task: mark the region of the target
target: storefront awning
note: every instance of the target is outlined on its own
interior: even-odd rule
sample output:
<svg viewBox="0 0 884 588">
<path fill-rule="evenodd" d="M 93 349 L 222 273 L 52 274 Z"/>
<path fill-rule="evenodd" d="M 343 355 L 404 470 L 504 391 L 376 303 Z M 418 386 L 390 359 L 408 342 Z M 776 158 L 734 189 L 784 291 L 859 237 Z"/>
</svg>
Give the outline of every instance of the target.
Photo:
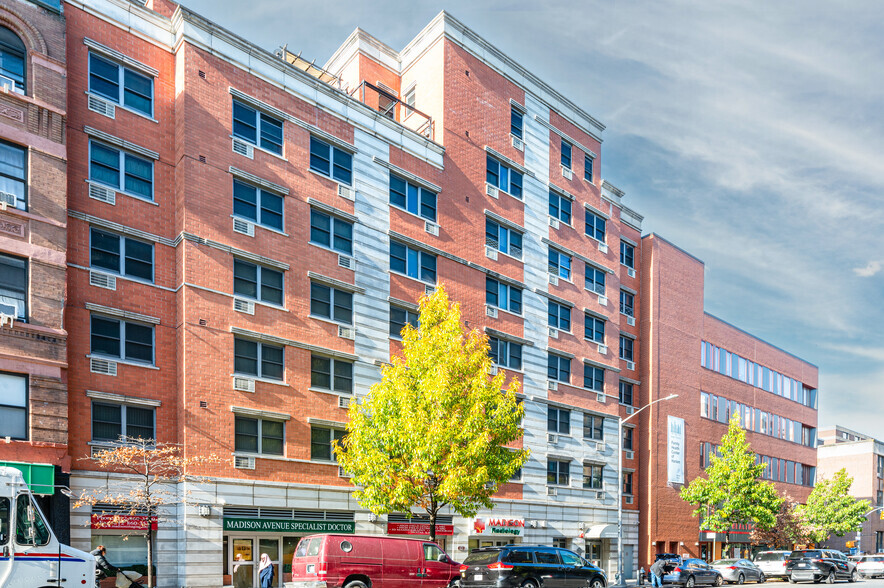
<svg viewBox="0 0 884 588">
<path fill-rule="evenodd" d="M 21 471 L 25 482 L 34 494 L 52 495 L 55 491 L 54 485 L 55 481 L 54 475 L 55 471 L 54 466 L 50 464 L 34 464 L 18 462 L 4 462 L 0 461 L 0 466 L 12 467 Z"/>
<path fill-rule="evenodd" d="M 599 525 L 595 525 L 588 529 L 584 534 L 584 539 L 616 539 L 618 535 L 617 526 L 612 524 L 601 524 Z"/>
</svg>

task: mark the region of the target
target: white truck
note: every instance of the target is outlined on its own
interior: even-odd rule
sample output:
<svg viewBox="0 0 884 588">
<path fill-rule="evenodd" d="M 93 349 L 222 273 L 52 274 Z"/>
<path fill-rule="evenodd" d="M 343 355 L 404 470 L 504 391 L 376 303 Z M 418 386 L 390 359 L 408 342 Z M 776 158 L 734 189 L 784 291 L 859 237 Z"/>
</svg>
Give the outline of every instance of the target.
<svg viewBox="0 0 884 588">
<path fill-rule="evenodd" d="M 14 468 L 0 466 L 0 588 L 93 588 L 95 584 L 95 562 L 93 556 L 66 545 L 60 544 L 36 503 L 20 471 Z"/>
</svg>

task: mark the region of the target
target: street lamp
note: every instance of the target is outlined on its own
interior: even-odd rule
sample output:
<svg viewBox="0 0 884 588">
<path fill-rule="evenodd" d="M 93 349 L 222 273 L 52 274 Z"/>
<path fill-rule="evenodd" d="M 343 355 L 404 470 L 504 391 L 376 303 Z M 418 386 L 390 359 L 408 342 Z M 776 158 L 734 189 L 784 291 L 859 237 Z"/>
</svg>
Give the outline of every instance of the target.
<svg viewBox="0 0 884 588">
<path fill-rule="evenodd" d="M 857 536 L 856 547 L 858 555 L 862 554 L 861 545 L 862 547 L 862 534 L 864 525 L 866 521 L 863 521 L 857 531 Z M 862 516 L 866 517 L 875 512 L 884 510 L 884 506 L 880 506 L 872 509 L 867 512 Z M 882 512 L 881 518 L 884 519 L 884 512 Z"/>
<path fill-rule="evenodd" d="M 624 424 L 645 409 L 659 402 L 676 398 L 679 394 L 670 394 L 669 396 L 655 400 L 634 411 L 632 415 L 624 419 L 618 417 L 618 491 L 617 496 L 618 534 L 617 541 L 618 563 L 616 579 L 618 587 L 623 585 L 623 535 L 622 526 L 623 510 L 622 506 L 623 494 L 623 451 L 622 447 L 623 427 Z"/>
</svg>

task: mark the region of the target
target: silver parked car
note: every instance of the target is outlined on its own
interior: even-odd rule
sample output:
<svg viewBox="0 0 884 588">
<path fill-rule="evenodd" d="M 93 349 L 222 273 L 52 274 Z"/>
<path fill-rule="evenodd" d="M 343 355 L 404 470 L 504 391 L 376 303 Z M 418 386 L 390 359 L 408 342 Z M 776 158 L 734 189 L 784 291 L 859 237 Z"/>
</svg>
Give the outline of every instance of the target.
<svg viewBox="0 0 884 588">
<path fill-rule="evenodd" d="M 786 570 L 787 561 L 791 551 L 763 551 L 757 553 L 753 561 L 764 573 L 767 578 L 788 578 L 789 574 Z"/>
<path fill-rule="evenodd" d="M 884 555 L 877 554 L 862 557 L 858 563 L 856 569 L 860 576 L 860 577 L 865 578 L 884 577 Z"/>
<path fill-rule="evenodd" d="M 760 583 L 765 582 L 766 578 L 764 573 L 760 568 L 750 561 L 745 559 L 720 559 L 710 564 L 714 569 L 720 572 L 724 580 L 730 583 L 742 584 L 748 581 L 752 581 Z"/>
</svg>

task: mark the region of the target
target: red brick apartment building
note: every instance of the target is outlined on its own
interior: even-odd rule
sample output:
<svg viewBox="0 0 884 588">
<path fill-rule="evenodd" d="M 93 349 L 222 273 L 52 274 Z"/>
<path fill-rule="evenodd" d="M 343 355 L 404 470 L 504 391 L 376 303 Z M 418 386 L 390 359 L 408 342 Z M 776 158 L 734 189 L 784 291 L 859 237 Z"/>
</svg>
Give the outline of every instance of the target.
<svg viewBox="0 0 884 588">
<path fill-rule="evenodd" d="M 399 52 L 357 28 L 321 69 L 282 49 L 274 55 L 167 0 L 90 0 L 65 3 L 69 85 L 69 293 L 65 315 L 70 332 L 70 445 L 75 489 L 107 485 L 110 477 L 78 459 L 128 433 L 182 444 L 187 455 L 217 454 L 223 460 L 195 471 L 208 481 L 184 486 L 197 500 L 176 508 L 181 526 L 160 527 L 156 545 L 160 586 L 252 585 L 259 554 L 268 552 L 283 583 L 297 539 L 316 530 L 386 534 L 427 531 L 398 513 L 378 518 L 359 507 L 330 447 L 346 426 L 346 407 L 379 380 L 379 367 L 398 351 L 400 327 L 416 319 L 417 299 L 442 283 L 461 305 L 467 323 L 488 333 L 497 367 L 522 381 L 526 410 L 524 443 L 532 456 L 517 478 L 502 488 L 491 516 L 514 520 L 515 537 L 448 513 L 437 529 L 447 550 L 458 560 L 473 546 L 521 541 L 573 547 L 613 573 L 617 558 L 617 490 L 624 490 L 624 558 L 628 578 L 640 562 L 639 503 L 646 495 L 637 464 L 651 453 L 632 418 L 619 440 L 616 425 L 648 400 L 644 328 L 655 335 L 644 313 L 660 310 L 643 293 L 643 273 L 660 258 L 642 255 L 641 216 L 623 205 L 624 193 L 600 178 L 603 124 L 448 14 L 441 13 Z M 86 549 L 100 542 L 117 551 L 120 564 L 143 562 L 144 545 L 114 529 L 91 529 L 89 511 L 71 513 L 73 544 Z M 755 358 L 728 337 L 749 341 L 741 332 L 721 327 L 708 335 L 709 341 Z M 684 367 L 700 375 L 700 337 L 685 351 Z M 617 478 L 618 451 L 623 451 L 625 476 Z M 696 297 L 702 323 L 702 279 Z"/>
<path fill-rule="evenodd" d="M 66 332 L 64 322 L 66 226 L 66 133 L 65 24 L 58 1 L 4 0 L 0 2 L 0 465 L 10 465 L 22 470 L 54 528 L 66 539 L 70 511 L 68 499 L 54 487 L 67 484 L 71 465 L 67 449 L 68 433 Z"/>
<path fill-rule="evenodd" d="M 680 488 L 701 474 L 725 432 L 732 414 L 739 414 L 752 448 L 768 466 L 766 478 L 773 481 L 779 491 L 803 502 L 809 494 L 816 475 L 817 367 L 745 332 L 704 311 L 704 263 L 655 234 L 642 238 L 642 319 L 641 340 L 645 343 L 640 375 L 649 402 L 677 393 L 679 398 L 657 403 L 642 413 L 640 427 L 641 446 L 647 450 L 640 455 L 640 561 L 647 567 L 655 553 L 675 553 L 708 559 L 721 557 L 723 534 L 701 532 L 698 519 L 691 517 L 692 508 L 677 495 Z M 749 529 L 737 528 L 731 530 L 732 554 L 748 551 Z"/>
</svg>

